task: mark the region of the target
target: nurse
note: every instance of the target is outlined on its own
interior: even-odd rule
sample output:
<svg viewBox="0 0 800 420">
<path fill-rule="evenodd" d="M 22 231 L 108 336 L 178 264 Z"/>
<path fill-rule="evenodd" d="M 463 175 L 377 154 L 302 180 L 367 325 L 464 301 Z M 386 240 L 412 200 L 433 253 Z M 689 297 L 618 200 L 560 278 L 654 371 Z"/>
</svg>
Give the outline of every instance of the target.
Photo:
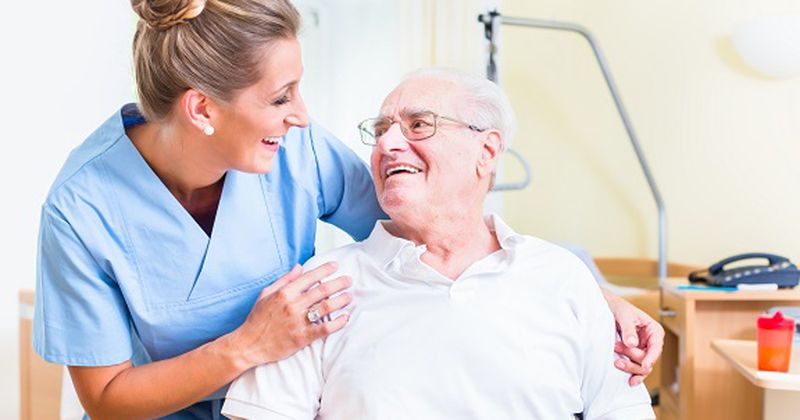
<svg viewBox="0 0 800 420">
<path fill-rule="evenodd" d="M 225 386 L 249 368 L 285 358 L 315 340 L 343 328 L 346 315 L 322 323 L 311 322 L 347 305 L 352 297 L 345 291 L 352 280 L 335 276 L 335 263 L 304 273 L 297 266 L 312 256 L 317 218 L 336 225 L 358 240 L 367 237 L 376 220 L 385 216 L 378 207 L 368 169 L 349 149 L 309 119 L 297 89 L 303 72 L 298 41 L 299 15 L 288 0 L 131 0 L 140 18 L 134 40 L 134 64 L 140 104 L 124 105 L 70 154 L 42 206 L 33 347 L 49 362 L 67 365 L 81 403 L 91 418 L 218 419 Z M 631 333 L 639 332 L 643 342 L 626 350 L 637 362 L 621 366 L 637 379 L 648 372 L 643 348 L 654 361 L 661 347 L 658 324 L 613 296 L 606 296 L 619 323 Z M 310 287 L 326 276 L 336 278 L 320 287 Z"/>
</svg>

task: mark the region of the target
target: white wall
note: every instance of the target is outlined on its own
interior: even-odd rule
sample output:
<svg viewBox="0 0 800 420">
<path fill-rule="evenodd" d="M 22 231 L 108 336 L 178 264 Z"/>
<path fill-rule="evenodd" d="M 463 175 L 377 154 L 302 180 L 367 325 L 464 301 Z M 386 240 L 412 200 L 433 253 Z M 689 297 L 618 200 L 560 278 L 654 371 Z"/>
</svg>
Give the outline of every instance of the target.
<svg viewBox="0 0 800 420">
<path fill-rule="evenodd" d="M 0 135 L 4 149 L 0 156 L 0 190 L 3 196 L 0 212 L 0 230 L 3 234 L 0 251 L 5 287 L 0 289 L 0 373 L 0 418 L 18 418 L 18 318 L 17 289 L 34 287 L 36 239 L 40 206 L 51 183 L 70 149 L 74 147 L 121 104 L 133 98 L 130 76 L 130 47 L 134 26 L 129 1 L 83 0 L 79 2 L 44 0 L 35 2 L 19 1 L 3 3 L 3 23 L 0 27 L 0 43 L 2 62 L 0 66 Z"/>
</svg>

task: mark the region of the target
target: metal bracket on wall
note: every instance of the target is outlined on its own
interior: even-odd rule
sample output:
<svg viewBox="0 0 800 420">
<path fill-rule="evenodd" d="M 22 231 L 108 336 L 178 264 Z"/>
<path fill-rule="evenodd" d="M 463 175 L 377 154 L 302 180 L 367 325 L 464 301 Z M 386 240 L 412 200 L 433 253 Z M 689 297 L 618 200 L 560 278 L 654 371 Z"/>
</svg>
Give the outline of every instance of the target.
<svg viewBox="0 0 800 420">
<path fill-rule="evenodd" d="M 497 66 L 495 58 L 498 49 L 496 41 L 497 35 L 497 25 L 505 25 L 568 31 L 580 34 L 589 42 L 602 72 L 639 163 L 641 169 L 646 179 L 658 210 L 658 274 L 661 281 L 667 278 L 666 229 L 666 214 L 665 207 L 657 186 L 632 125 L 604 56 L 594 36 L 582 26 L 568 22 L 502 16 L 497 10 L 492 10 L 478 16 L 478 21 L 484 24 L 484 34 L 489 43 L 489 56 L 487 66 L 487 77 L 497 83 Z M 517 156 L 524 163 L 522 156 Z"/>
<path fill-rule="evenodd" d="M 524 177 L 522 181 L 499 184 L 494 185 L 491 190 L 493 192 L 501 192 L 506 191 L 521 190 L 530 185 L 532 178 L 532 172 L 529 164 L 525 158 L 518 152 L 508 147 L 504 152 L 516 158 L 523 168 L 524 173 Z"/>
</svg>

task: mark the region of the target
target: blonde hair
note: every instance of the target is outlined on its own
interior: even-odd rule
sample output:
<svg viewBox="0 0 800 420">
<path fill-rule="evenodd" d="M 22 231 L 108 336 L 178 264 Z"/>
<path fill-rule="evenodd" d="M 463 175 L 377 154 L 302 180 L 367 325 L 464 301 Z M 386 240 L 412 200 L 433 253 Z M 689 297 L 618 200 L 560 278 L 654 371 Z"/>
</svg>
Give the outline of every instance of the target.
<svg viewBox="0 0 800 420">
<path fill-rule="evenodd" d="M 300 15 L 288 0 L 131 0 L 132 8 L 140 17 L 133 43 L 133 61 L 141 112 L 147 120 L 155 121 L 167 119 L 176 100 L 189 88 L 197 89 L 213 99 L 225 102 L 230 101 L 238 91 L 256 83 L 261 77 L 260 62 L 270 47 L 278 40 L 296 38 L 300 24 Z"/>
</svg>

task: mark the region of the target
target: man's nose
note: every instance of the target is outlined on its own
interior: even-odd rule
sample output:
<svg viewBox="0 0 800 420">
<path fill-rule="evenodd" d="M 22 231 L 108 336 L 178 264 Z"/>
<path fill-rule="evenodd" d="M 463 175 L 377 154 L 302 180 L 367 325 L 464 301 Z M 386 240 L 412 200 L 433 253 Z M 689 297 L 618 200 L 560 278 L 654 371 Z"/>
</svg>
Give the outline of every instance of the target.
<svg viewBox="0 0 800 420">
<path fill-rule="evenodd" d="M 387 153 L 389 152 L 406 150 L 408 147 L 408 139 L 403 135 L 400 123 L 393 123 L 383 135 L 379 137 L 377 146 L 382 152 Z"/>
</svg>

